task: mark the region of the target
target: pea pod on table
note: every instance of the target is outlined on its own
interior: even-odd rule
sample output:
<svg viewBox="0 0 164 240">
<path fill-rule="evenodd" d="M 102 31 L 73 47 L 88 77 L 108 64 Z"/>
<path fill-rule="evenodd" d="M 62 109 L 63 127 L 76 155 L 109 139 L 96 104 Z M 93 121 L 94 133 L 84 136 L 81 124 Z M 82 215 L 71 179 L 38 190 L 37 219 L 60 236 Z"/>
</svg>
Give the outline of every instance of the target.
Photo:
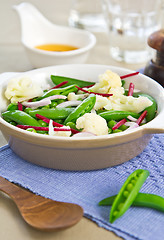
<svg viewBox="0 0 164 240">
<path fill-rule="evenodd" d="M 160 196 L 154 194 L 142 193 L 138 193 L 132 204 L 132 206 L 144 207 L 151 208 L 155 209 L 159 211 L 164 212 L 164 198 Z M 99 202 L 99 206 L 108 206 L 112 205 L 117 195 L 115 195 L 104 199 Z"/>
<path fill-rule="evenodd" d="M 67 124 L 69 122 L 73 122 L 75 123 L 78 118 L 82 116 L 86 113 L 90 112 L 93 108 L 95 104 L 96 100 L 96 98 L 95 94 L 90 94 L 83 102 L 74 109 L 66 119 L 64 122 L 64 124 Z"/>
<path fill-rule="evenodd" d="M 36 119 L 31 116 L 27 113 L 19 110 L 15 110 L 11 111 L 7 111 L 2 113 L 2 117 L 5 119 L 6 118 L 10 119 L 12 121 L 16 122 L 18 124 L 25 125 L 36 126 L 40 126 L 40 125 Z"/>
<path fill-rule="evenodd" d="M 110 222 L 112 223 L 117 219 L 123 215 L 132 204 L 138 194 L 139 191 L 146 179 L 149 175 L 149 171 L 141 169 L 137 169 L 139 170 L 134 171 L 127 179 L 121 188 L 113 203 L 110 214 Z"/>
</svg>

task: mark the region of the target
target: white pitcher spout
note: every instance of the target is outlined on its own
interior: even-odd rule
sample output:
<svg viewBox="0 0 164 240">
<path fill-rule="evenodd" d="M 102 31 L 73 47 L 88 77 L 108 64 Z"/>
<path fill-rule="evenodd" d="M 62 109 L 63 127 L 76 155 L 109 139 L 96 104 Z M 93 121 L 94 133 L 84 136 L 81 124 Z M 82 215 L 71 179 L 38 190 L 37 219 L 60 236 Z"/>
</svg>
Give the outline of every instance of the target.
<svg viewBox="0 0 164 240">
<path fill-rule="evenodd" d="M 47 20 L 33 5 L 29 3 L 24 2 L 18 5 L 14 5 L 13 7 L 16 11 L 18 13 L 21 25 L 22 41 L 28 41 L 29 37 L 30 37 L 34 38 L 35 36 L 39 37 L 41 33 L 42 36 L 43 29 L 53 24 Z"/>
</svg>

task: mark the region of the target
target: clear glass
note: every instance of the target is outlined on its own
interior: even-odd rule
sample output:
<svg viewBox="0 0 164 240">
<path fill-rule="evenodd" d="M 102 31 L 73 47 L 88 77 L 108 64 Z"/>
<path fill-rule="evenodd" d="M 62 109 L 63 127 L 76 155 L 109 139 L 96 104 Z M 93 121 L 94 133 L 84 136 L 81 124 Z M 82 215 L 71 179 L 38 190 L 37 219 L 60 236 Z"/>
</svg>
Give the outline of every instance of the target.
<svg viewBox="0 0 164 240">
<path fill-rule="evenodd" d="M 71 7 L 70 14 L 68 21 L 69 22 L 69 26 L 74 27 L 85 29 L 92 31 L 98 32 L 99 31 L 105 31 L 107 27 L 106 28 L 106 23 L 104 17 L 102 9 L 102 1 L 100 0 L 74 0 Z"/>
<path fill-rule="evenodd" d="M 108 28 L 109 36 L 110 53 L 113 58 L 118 61 L 124 61 L 128 63 L 137 63 L 146 62 L 151 56 L 152 50 L 148 47 L 147 40 L 149 35 L 153 32 L 160 29 L 161 25 L 161 13 L 160 15 L 161 0 L 126 0 L 103 0 L 103 9 Z"/>
</svg>

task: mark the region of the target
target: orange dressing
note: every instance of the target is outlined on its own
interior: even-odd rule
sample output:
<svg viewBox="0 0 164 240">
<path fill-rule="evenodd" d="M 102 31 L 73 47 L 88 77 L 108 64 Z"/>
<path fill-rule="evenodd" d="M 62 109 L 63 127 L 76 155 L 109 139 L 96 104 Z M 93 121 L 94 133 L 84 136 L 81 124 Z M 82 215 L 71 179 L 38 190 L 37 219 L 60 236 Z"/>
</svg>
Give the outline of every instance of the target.
<svg viewBox="0 0 164 240">
<path fill-rule="evenodd" d="M 39 45 L 34 47 L 41 50 L 50 51 L 55 51 L 59 52 L 68 51 L 77 50 L 78 48 L 74 46 L 61 44 L 42 44 L 44 45 Z"/>
</svg>

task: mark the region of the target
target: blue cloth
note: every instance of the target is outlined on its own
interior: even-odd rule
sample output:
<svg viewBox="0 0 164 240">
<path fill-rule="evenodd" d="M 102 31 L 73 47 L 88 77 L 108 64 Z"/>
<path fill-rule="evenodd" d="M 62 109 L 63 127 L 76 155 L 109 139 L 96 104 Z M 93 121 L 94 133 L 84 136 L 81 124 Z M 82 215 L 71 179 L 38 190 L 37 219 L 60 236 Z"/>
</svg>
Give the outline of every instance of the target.
<svg viewBox="0 0 164 240">
<path fill-rule="evenodd" d="M 117 166 L 101 170 L 91 171 L 84 171 L 80 172 L 76 171 L 64 171 L 49 169 L 34 165 L 23 160 L 19 156 L 15 155 L 8 145 L 1 148 L 0 151 L 0 175 L 13 182 L 19 184 L 35 193 L 54 200 L 76 203 L 82 206 L 84 210 L 84 216 L 95 222 L 101 227 L 114 232 L 121 237 L 128 240 L 136 239 L 149 240 L 164 240 L 164 213 L 151 209 L 146 208 L 132 207 L 120 218 L 112 224 L 108 222 L 110 210 L 110 206 L 98 206 L 99 201 L 109 196 L 117 194 L 122 185 L 128 176 L 130 174 L 135 170 L 140 168 L 149 170 L 150 175 L 142 187 L 141 192 L 156 194 L 164 197 L 164 134 L 157 134 L 152 139 L 147 147 L 140 155 L 125 163 Z"/>
</svg>

